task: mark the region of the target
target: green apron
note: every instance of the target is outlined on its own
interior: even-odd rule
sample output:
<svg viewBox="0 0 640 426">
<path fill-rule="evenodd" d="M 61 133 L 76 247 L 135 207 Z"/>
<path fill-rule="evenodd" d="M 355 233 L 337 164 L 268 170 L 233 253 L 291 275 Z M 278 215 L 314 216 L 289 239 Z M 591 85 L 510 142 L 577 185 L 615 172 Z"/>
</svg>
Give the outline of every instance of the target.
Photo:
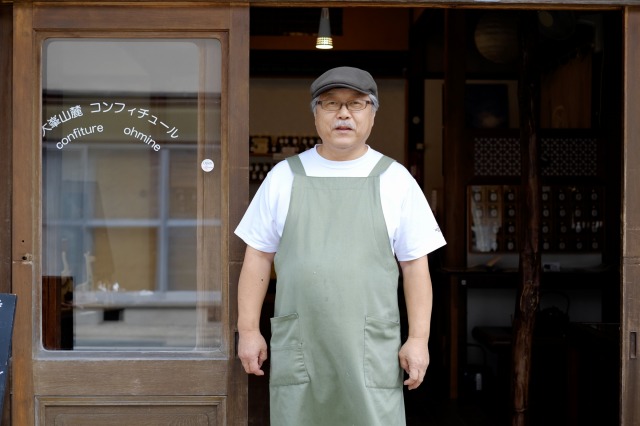
<svg viewBox="0 0 640 426">
<path fill-rule="evenodd" d="M 403 373 L 399 365 L 400 326 L 397 296 L 398 267 L 391 249 L 380 200 L 379 177 L 394 160 L 382 157 L 368 177 L 307 177 L 298 155 L 288 159 L 294 178 L 289 209 L 275 263 L 277 277 L 275 315 L 271 320 L 272 334 L 271 340 L 270 405 L 272 426 L 354 425 L 363 426 L 386 426 L 405 425 L 402 383 Z"/>
</svg>

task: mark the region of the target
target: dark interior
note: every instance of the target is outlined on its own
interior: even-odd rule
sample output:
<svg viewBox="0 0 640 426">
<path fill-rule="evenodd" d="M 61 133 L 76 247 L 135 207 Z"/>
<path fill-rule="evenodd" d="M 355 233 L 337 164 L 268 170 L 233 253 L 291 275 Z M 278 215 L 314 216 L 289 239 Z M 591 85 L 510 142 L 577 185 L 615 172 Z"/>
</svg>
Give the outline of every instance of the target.
<svg viewBox="0 0 640 426">
<path fill-rule="evenodd" d="M 424 116 L 425 79 L 444 79 L 442 162 L 445 200 L 436 215 L 449 244 L 429 256 L 435 296 L 430 344 L 431 362 L 425 383 L 416 391 L 406 392 L 407 419 L 410 425 L 508 425 L 511 414 L 512 344 L 514 330 L 507 324 L 482 323 L 483 313 L 500 303 L 515 311 L 517 289 L 523 285 L 520 263 L 532 214 L 523 203 L 529 179 L 523 174 L 527 137 L 535 139 L 539 150 L 537 174 L 542 191 L 535 195 L 539 211 L 541 265 L 540 300 L 533 339 L 529 413 L 532 425 L 611 425 L 619 423 L 620 238 L 622 131 L 622 14 L 616 10 L 411 9 L 403 26 L 395 21 L 374 31 L 403 32 L 409 38 L 405 49 L 379 49 L 367 43 L 366 33 L 347 48 L 324 52 L 320 61 L 314 49 L 296 50 L 282 48 L 278 43 L 296 35 L 312 35 L 317 31 L 320 8 L 253 8 L 251 12 L 251 78 L 315 77 L 330 67 L 348 64 L 369 70 L 374 76 L 405 79 L 407 92 L 405 159 L 423 185 L 423 124 L 411 118 Z M 519 128 L 475 122 L 472 108 L 488 97 L 495 100 L 500 94 L 475 92 L 463 83 L 467 80 L 517 80 L 519 96 Z M 472 229 L 476 206 L 491 214 L 493 206 L 475 202 L 493 196 L 495 190 L 500 194 L 499 215 L 503 220 L 491 247 L 483 247 L 478 232 Z M 268 425 L 268 392 L 266 379 L 249 377 L 249 424 Z M 374 8 L 331 9 L 332 34 L 340 36 L 355 9 L 365 22 Z M 264 332 L 267 336 L 276 283 L 275 279 L 263 310 Z M 261 36 L 274 36 L 273 48 L 255 48 L 254 39 Z M 557 98 L 566 99 L 565 109 L 554 111 Z M 486 29 L 486 39 L 479 36 L 479 28 Z M 588 104 L 580 101 L 588 91 Z M 526 87 L 535 87 L 527 96 Z"/>
</svg>

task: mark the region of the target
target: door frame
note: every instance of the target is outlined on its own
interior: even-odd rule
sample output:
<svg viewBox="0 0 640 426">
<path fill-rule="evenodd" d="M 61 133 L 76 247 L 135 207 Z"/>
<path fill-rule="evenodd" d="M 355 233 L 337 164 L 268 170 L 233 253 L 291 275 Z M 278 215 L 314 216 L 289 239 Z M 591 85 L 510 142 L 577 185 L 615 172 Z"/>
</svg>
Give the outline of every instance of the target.
<svg viewBox="0 0 640 426">
<path fill-rule="evenodd" d="M 410 2 L 387 0 L 375 0 L 361 7 L 393 7 L 481 9 L 565 9 L 618 10 L 622 12 L 623 23 L 622 48 L 623 73 L 622 96 L 623 101 L 621 130 L 623 155 L 620 174 L 621 196 L 621 219 L 620 282 L 609 285 L 620 285 L 620 341 L 621 345 L 620 364 L 620 421 L 623 425 L 640 423 L 640 407 L 635 403 L 640 387 L 640 371 L 637 335 L 640 331 L 640 308 L 636 302 L 640 297 L 640 198 L 637 194 L 640 190 L 640 144 L 640 120 L 635 119 L 640 115 L 640 82 L 636 76 L 640 74 L 640 60 L 636 53 L 636 42 L 640 37 L 640 8 L 636 0 L 615 1 L 609 0 L 586 1 L 582 0 L 539 1 L 521 0 L 513 0 L 506 4 L 471 4 L 464 0 L 431 0 Z M 354 5 L 343 0 L 325 0 L 319 3 L 307 0 L 302 0 L 295 5 L 334 7 L 353 7 Z M 285 7 L 291 5 L 283 0 L 250 0 L 251 6 Z M 465 243 L 452 242 L 458 246 Z M 455 310 L 459 307 L 451 306 Z"/>
<path fill-rule="evenodd" d="M 37 411 L 45 406 L 58 406 L 76 402 L 95 377 L 102 378 L 101 387 L 92 391 L 98 405 L 144 403 L 159 399 L 174 405 L 186 403 L 218 406 L 218 421 L 246 424 L 247 379 L 235 354 L 236 286 L 228 284 L 237 282 L 244 248 L 232 232 L 247 204 L 248 186 L 244 177 L 248 174 L 247 142 L 249 129 L 244 125 L 248 112 L 249 10 L 247 6 L 214 6 L 206 4 L 146 3 L 111 5 L 19 2 L 13 4 L 13 64 L 12 69 L 13 95 L 11 125 L 13 166 L 12 183 L 11 273 L 13 291 L 18 297 L 13 342 L 12 373 L 12 423 L 18 425 L 42 424 L 44 419 Z M 227 101 L 223 103 L 222 144 L 222 171 L 224 240 L 223 244 L 222 305 L 223 332 L 220 353 L 212 357 L 174 356 L 147 356 L 134 352 L 129 356 L 91 356 L 58 352 L 43 354 L 39 337 L 41 269 L 41 140 L 39 131 L 41 104 L 40 75 L 38 44 L 45 35 L 82 37 L 84 33 L 113 33 L 114 37 L 145 35 L 162 27 L 163 34 L 188 34 L 195 37 L 222 32 L 223 52 L 223 94 Z M 116 371 L 136 372 L 135 387 L 122 388 L 123 375 L 117 376 Z M 68 377 L 64 384 L 55 379 L 61 375 Z M 228 197 L 231 187 L 235 197 Z M 180 365 L 180 371 L 175 371 L 176 362 Z M 57 395 L 70 395 L 72 400 Z"/>
<path fill-rule="evenodd" d="M 622 247 L 620 292 L 621 296 L 621 374 L 620 379 L 621 425 L 640 424 L 640 408 L 636 403 L 640 385 L 640 366 L 638 362 L 637 334 L 640 329 L 640 307 L 637 302 L 640 297 L 640 198 L 638 194 L 640 190 L 640 123 L 637 118 L 640 114 L 640 83 L 637 78 L 640 73 L 640 59 L 637 54 L 637 41 L 640 36 L 640 7 L 626 7 L 623 16 L 624 39 L 623 54 L 624 65 L 623 88 L 623 162 L 621 166 L 622 190 Z"/>
</svg>

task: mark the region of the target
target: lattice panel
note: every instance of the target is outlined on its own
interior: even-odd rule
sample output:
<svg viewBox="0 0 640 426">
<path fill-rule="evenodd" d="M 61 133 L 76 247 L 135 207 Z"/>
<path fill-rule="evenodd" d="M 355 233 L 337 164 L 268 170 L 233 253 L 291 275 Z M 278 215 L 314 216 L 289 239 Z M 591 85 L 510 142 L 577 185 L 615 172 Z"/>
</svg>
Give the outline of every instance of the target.
<svg viewBox="0 0 640 426">
<path fill-rule="evenodd" d="M 579 177 L 596 176 L 598 171 L 598 139 L 589 137 L 561 137 L 549 138 L 541 138 L 541 176 L 568 177 Z M 521 175 L 521 168 L 520 143 L 517 137 L 475 137 L 473 141 L 474 157 L 474 176 L 512 177 Z"/>
<path fill-rule="evenodd" d="M 478 137 L 474 139 L 474 174 L 477 176 L 519 176 L 521 171 L 521 158 L 518 138 L 502 137 Z"/>
<path fill-rule="evenodd" d="M 596 176 L 598 168 L 597 158 L 598 142 L 595 138 L 541 138 L 542 157 L 543 161 L 542 172 L 542 176 Z"/>
</svg>

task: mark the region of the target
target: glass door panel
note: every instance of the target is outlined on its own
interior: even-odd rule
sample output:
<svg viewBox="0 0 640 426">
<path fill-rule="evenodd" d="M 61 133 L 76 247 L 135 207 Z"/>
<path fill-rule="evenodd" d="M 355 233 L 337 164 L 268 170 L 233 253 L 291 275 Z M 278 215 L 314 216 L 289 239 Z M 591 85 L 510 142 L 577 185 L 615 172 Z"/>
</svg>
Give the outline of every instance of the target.
<svg viewBox="0 0 640 426">
<path fill-rule="evenodd" d="M 42 142 L 43 340 L 44 349 L 86 351 L 207 351 L 219 348 L 221 340 L 220 314 L 222 269 L 221 170 L 221 45 L 217 39 L 60 39 L 48 39 L 43 46 Z"/>
</svg>

